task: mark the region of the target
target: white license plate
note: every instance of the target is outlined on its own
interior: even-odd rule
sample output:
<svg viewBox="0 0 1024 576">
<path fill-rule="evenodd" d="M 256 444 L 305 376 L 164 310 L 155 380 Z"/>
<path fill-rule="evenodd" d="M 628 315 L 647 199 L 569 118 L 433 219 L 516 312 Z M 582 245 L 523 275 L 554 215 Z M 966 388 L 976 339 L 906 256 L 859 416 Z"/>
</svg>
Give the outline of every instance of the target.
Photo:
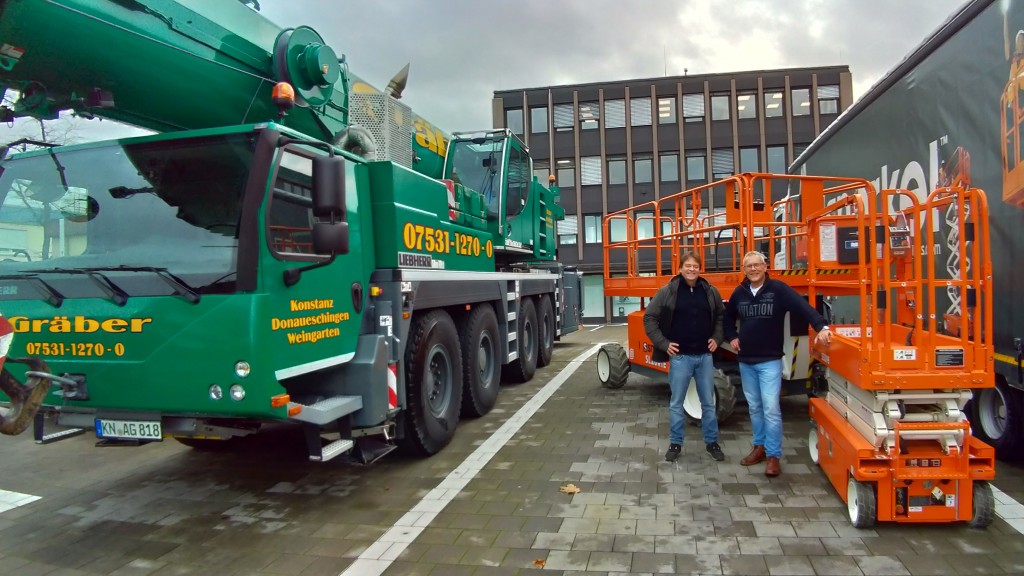
<svg viewBox="0 0 1024 576">
<path fill-rule="evenodd" d="M 162 440 L 162 427 L 160 421 L 128 421 L 101 419 L 95 419 L 96 437 L 103 438 L 113 438 L 155 440 Z"/>
</svg>

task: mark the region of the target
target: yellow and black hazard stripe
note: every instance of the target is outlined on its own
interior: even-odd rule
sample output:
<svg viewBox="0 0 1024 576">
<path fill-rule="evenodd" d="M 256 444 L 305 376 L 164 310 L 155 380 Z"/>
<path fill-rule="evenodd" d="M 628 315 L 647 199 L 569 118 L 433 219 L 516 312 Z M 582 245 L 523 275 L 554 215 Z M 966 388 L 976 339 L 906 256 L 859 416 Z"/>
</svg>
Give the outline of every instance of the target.
<svg viewBox="0 0 1024 576">
<path fill-rule="evenodd" d="M 797 362 L 799 351 L 800 343 L 801 345 L 800 337 L 796 337 L 796 341 L 794 343 L 791 363 L 789 380 L 792 380 L 796 378 L 797 366 Z"/>
<path fill-rule="evenodd" d="M 820 268 L 815 270 L 817 275 L 835 275 L 852 273 L 856 270 L 853 268 L 829 269 L 822 269 Z M 809 269 L 784 269 L 775 271 L 775 272 L 781 276 L 800 276 L 809 274 Z"/>
</svg>

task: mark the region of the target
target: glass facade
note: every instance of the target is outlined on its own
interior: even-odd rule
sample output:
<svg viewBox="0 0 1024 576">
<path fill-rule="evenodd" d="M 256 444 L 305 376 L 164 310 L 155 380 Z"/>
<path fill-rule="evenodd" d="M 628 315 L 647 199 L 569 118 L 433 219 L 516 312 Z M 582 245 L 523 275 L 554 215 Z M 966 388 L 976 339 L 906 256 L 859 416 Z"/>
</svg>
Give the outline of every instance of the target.
<svg viewBox="0 0 1024 576">
<path fill-rule="evenodd" d="M 521 135 L 524 129 L 529 133 L 534 176 L 544 184 L 552 173 L 561 189 L 560 204 L 566 209 L 567 219 L 557 224 L 559 260 L 584 272 L 584 317 L 588 324 L 624 321 L 624 315 L 639 308 L 639 298 L 603 296 L 604 261 L 602 245 L 626 240 L 626 221 L 612 218 L 607 235 L 603 230 L 603 215 L 647 203 L 737 172 L 784 173 L 793 155 L 798 155 L 831 120 L 851 103 L 849 69 L 840 67 L 704 75 L 554 87 L 495 93 L 503 101 L 496 118 Z M 725 199 L 721 193 L 705 195 L 702 211 L 721 209 Z M 641 237 L 653 236 L 656 224 L 650 219 L 636 223 Z M 624 274 L 624 259 L 610 258 L 610 274 Z M 672 222 L 664 222 L 662 228 L 668 234 Z"/>
</svg>

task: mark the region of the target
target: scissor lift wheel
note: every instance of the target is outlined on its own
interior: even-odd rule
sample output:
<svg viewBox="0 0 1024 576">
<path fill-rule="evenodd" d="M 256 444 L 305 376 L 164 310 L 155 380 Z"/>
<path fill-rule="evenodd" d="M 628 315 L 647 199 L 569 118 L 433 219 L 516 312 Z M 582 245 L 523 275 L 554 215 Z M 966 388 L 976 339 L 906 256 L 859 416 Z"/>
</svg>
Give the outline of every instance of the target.
<svg viewBox="0 0 1024 576">
<path fill-rule="evenodd" d="M 994 497 L 991 486 L 988 482 L 980 481 L 975 481 L 972 486 L 973 506 L 972 518 L 969 523 L 970 528 L 985 528 L 991 524 L 994 518 Z"/>
<path fill-rule="evenodd" d="M 818 434 L 817 425 L 815 421 L 811 421 L 811 426 L 808 438 L 808 447 L 810 458 L 815 464 L 819 464 L 819 457 Z"/>
<path fill-rule="evenodd" d="M 607 344 L 598 351 L 597 362 L 597 370 L 599 379 L 604 386 L 608 388 L 615 389 L 621 388 L 627 381 L 629 370 L 629 364 L 627 355 L 624 349 L 618 344 Z"/>
<path fill-rule="evenodd" d="M 852 525 L 857 528 L 869 528 L 874 525 L 877 519 L 877 503 L 875 491 L 872 485 L 857 481 L 851 476 L 848 481 L 847 502 L 849 515 Z"/>
</svg>

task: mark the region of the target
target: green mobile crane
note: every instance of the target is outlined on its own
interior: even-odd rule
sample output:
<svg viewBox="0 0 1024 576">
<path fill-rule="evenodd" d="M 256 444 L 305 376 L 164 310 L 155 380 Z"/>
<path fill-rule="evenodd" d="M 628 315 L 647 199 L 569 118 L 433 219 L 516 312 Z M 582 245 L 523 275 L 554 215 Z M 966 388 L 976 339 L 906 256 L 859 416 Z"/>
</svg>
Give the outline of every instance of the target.
<svg viewBox="0 0 1024 576">
<path fill-rule="evenodd" d="M 564 217 L 557 190 L 536 180 L 526 145 L 506 129 L 448 136 L 400 103 L 401 77 L 384 93 L 357 78 L 312 28 L 280 29 L 243 2 L 187 0 L 0 0 L 0 87 L 19 93 L 14 106 L 0 110 L 0 118 L 53 118 L 61 110 L 123 121 L 160 132 L 138 138 L 10 153 L 0 158 L 0 307 L 16 333 L 7 365 L 22 380 L 52 384 L 38 415 L 14 402 L 8 418 L 32 419 L 39 443 L 89 429 L 104 443 L 146 443 L 172 437 L 197 447 L 254 433 L 268 423 L 291 421 L 304 427 L 310 459 L 322 462 L 342 453 L 367 463 L 398 446 L 429 456 L 450 442 L 461 416 L 483 416 L 495 403 L 501 381 L 526 381 L 551 360 L 554 340 L 578 327 L 578 310 L 579 276 L 556 263 L 556 222 Z M 27 372 L 9 363 L 20 356 L 40 358 Z"/>
</svg>

